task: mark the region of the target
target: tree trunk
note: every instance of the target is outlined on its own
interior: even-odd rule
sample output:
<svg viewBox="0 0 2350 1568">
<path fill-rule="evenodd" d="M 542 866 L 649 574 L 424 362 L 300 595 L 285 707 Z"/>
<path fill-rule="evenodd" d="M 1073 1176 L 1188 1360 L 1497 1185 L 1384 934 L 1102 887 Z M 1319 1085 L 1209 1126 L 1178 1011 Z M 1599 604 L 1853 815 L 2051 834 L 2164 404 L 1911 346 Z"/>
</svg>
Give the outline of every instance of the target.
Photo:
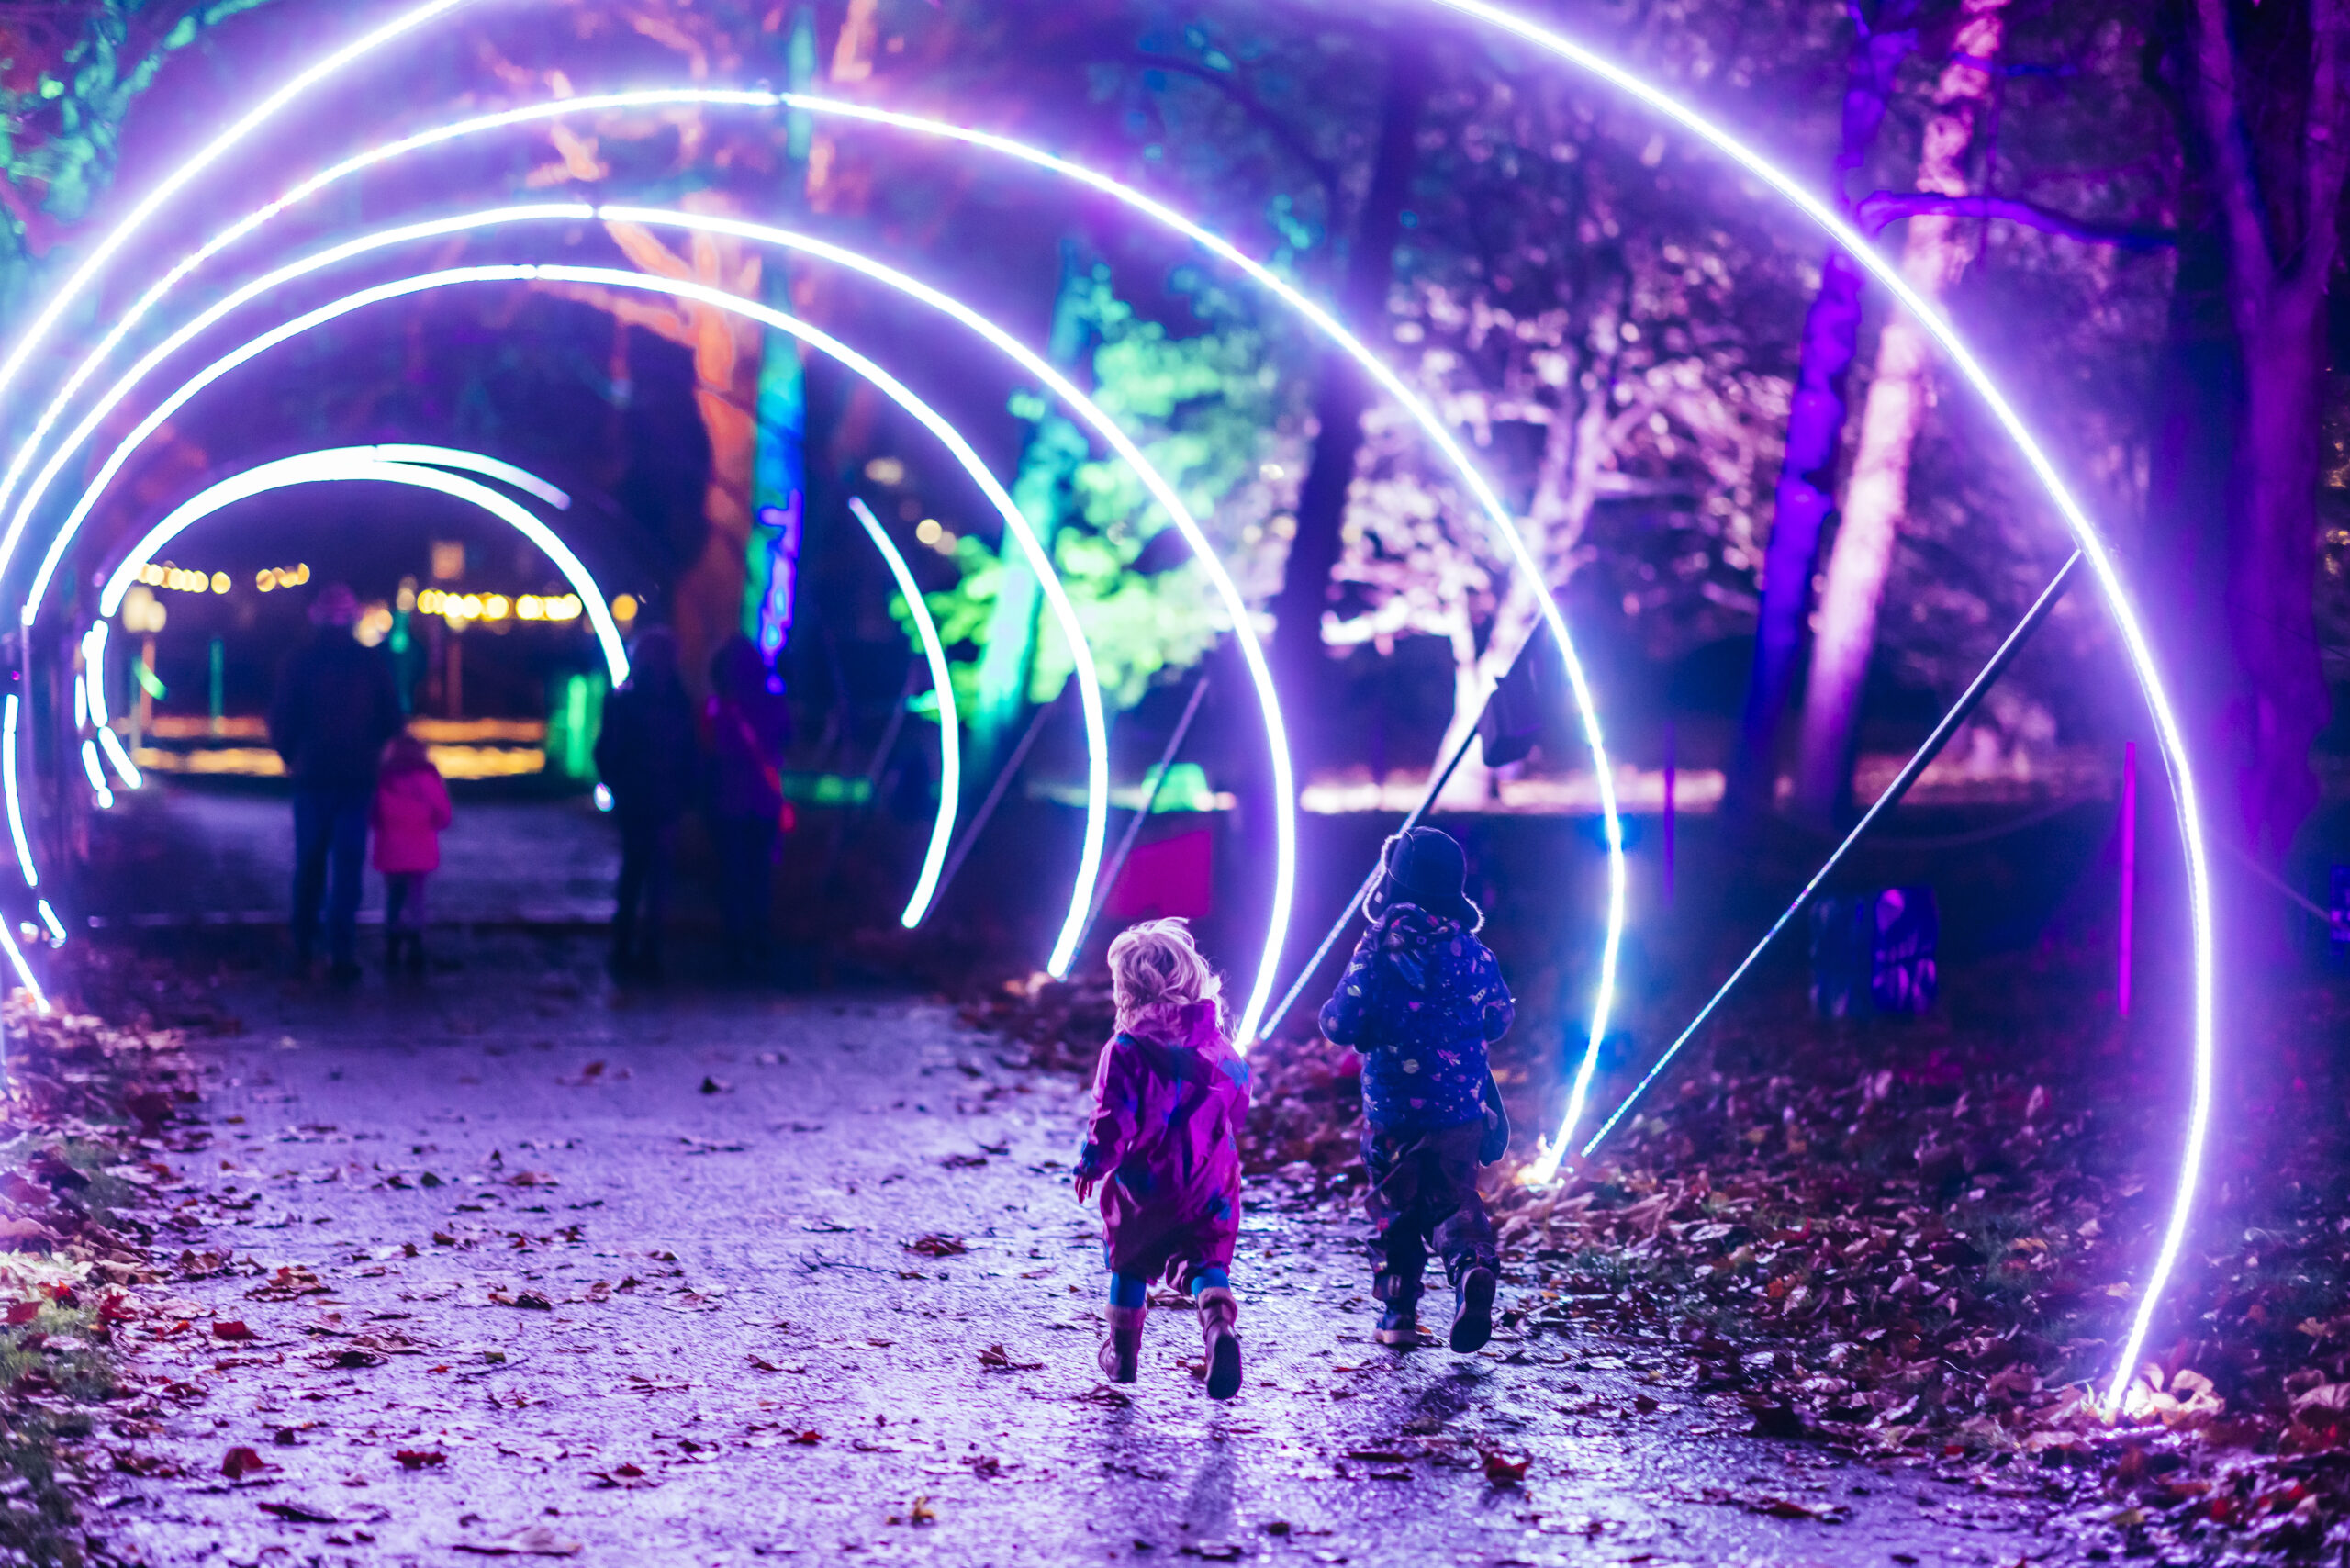
<svg viewBox="0 0 2350 1568">
<path fill-rule="evenodd" d="M 1863 409 L 1859 442 L 1820 600 L 1800 736 L 1796 789 L 1797 812 L 1814 820 L 1832 820 L 1849 810 L 1860 710 L 1882 599 L 1907 498 L 1907 480 L 1914 445 L 1930 398 L 1930 341 L 1906 311 L 1889 319 L 1881 335 L 1874 374 Z M 2002 50 L 2007 0 L 1965 0 L 1949 62 L 1936 85 L 1936 111 L 1925 129 L 1917 185 L 1920 191 L 1948 196 L 1967 194 L 1966 162 L 1979 122 L 1990 105 L 1994 65 Z M 1910 218 L 1902 263 L 1907 280 L 1929 301 L 1939 299 L 1957 279 L 1969 257 L 1961 219 L 1944 215 L 1923 215 Z"/>
<path fill-rule="evenodd" d="M 2201 142 L 2225 237 L 2225 297 L 2242 364 L 2242 424 L 2235 432 L 2224 576 L 2224 608 L 2232 667 L 2205 700 L 2232 767 L 2238 842 L 2255 857 L 2279 866 L 2319 796 L 2308 753 L 2331 715 L 2313 625 L 2326 296 L 2338 248 L 2338 213 L 2345 175 L 2350 0 L 2312 0 L 2233 13 L 2223 0 L 2194 0 L 2184 105 Z"/>
<path fill-rule="evenodd" d="M 1371 393 L 1359 368 L 1343 354 L 1332 350 L 1323 355 L 1315 409 L 1316 431 L 1296 511 L 1296 528 L 1285 563 L 1282 586 L 1273 603 L 1272 669 L 1292 724 L 1301 783 L 1329 742 L 1325 726 L 1316 721 L 1327 676 L 1322 625 L 1331 577 L 1342 550 L 1344 518 L 1362 440 L 1361 420 Z M 1399 38 L 1391 48 L 1389 72 L 1370 182 L 1356 222 L 1338 298 L 1339 315 L 1353 330 L 1375 343 L 1382 337 L 1395 249 L 1416 158 L 1416 135 L 1431 84 L 1426 48 Z"/>
<path fill-rule="evenodd" d="M 1777 774 L 1777 740 L 1803 650 L 1819 545 L 1831 518 L 1849 409 L 1845 387 L 1858 347 L 1864 274 L 1841 248 L 1831 248 L 1823 259 L 1820 287 L 1806 316 L 1760 594 L 1753 660 L 1738 744 L 1729 763 L 1723 812 L 1735 820 L 1751 820 L 1773 804 Z M 1851 175 L 1864 164 L 1874 144 L 1899 66 L 1915 44 L 1916 0 L 1892 0 L 1857 39 L 1848 65 L 1835 195 L 1849 207 Z"/>
</svg>

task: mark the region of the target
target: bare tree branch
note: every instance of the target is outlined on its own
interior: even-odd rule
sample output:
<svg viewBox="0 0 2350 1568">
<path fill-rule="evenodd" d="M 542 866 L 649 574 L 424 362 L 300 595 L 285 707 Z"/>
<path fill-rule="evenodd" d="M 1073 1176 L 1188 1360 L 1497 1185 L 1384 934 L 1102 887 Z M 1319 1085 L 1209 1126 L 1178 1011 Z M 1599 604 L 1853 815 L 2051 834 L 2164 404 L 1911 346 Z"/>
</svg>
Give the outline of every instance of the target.
<svg viewBox="0 0 2350 1568">
<path fill-rule="evenodd" d="M 2226 0 L 2195 0 L 2191 94 L 2200 128 L 2210 147 L 2217 185 L 2232 238 L 2240 325 L 2248 330 L 2255 322 L 2242 319 L 2244 311 L 2260 314 L 2275 281 L 2276 268 L 2257 196 L 2257 187 L 2235 82 L 2236 61 L 2228 28 Z"/>
<path fill-rule="evenodd" d="M 2151 252 L 2177 244 L 2176 230 L 2158 227 L 2105 225 L 2076 218 L 2026 200 L 1984 195 L 1952 196 L 1933 193 L 1878 191 L 1855 203 L 1854 219 L 1873 236 L 1896 220 L 1924 215 L 2009 221 L 2090 244 L 2108 245 L 2130 252 Z"/>
<path fill-rule="evenodd" d="M 1204 82 L 1221 92 L 1248 118 L 1308 170 L 1325 188 L 1326 195 L 1335 201 L 1339 173 L 1332 162 L 1317 156 L 1301 140 L 1291 128 L 1237 81 L 1195 63 L 1169 56 L 1142 52 L 1136 57 L 1145 68 L 1169 71 Z"/>
<path fill-rule="evenodd" d="M 2350 164 L 2350 98 L 2345 98 L 2344 53 L 2350 47 L 2350 0 L 2311 0 L 2312 84 L 2306 117 L 2300 247 L 2290 266 L 2290 286 L 2311 308 L 2328 288 L 2339 246 L 2338 207 Z"/>
</svg>

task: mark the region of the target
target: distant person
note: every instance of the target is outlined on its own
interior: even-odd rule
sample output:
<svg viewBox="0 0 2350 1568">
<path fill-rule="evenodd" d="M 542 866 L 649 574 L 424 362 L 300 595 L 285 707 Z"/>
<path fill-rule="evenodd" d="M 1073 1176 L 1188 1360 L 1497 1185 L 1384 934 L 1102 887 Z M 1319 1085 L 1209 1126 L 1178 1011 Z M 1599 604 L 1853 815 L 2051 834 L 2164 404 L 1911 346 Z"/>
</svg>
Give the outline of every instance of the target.
<svg viewBox="0 0 2350 1568">
<path fill-rule="evenodd" d="M 1135 1383 L 1151 1282 L 1161 1277 L 1193 1294 L 1202 1325 L 1209 1397 L 1222 1401 L 1237 1394 L 1242 1376 L 1236 1300 L 1228 1278 L 1238 1230 L 1242 1176 L 1237 1139 L 1248 1118 L 1248 1070 L 1224 1033 L 1220 1014 L 1221 985 L 1180 918 L 1131 925 L 1109 947 L 1117 1033 L 1103 1048 L 1094 1078 L 1094 1109 L 1074 1172 L 1076 1196 L 1083 1204 L 1099 1186 L 1109 1270 L 1108 1339 L 1099 1352 L 1100 1368 L 1114 1383 Z"/>
<path fill-rule="evenodd" d="M 375 866 L 386 881 L 386 968 L 404 967 L 412 976 L 424 973 L 423 939 L 426 879 L 441 866 L 439 834 L 452 824 L 453 810 L 446 786 L 420 740 L 403 732 L 385 746 L 372 812 Z"/>
<path fill-rule="evenodd" d="M 1382 875 L 1365 905 L 1371 923 L 1319 1021 L 1326 1037 L 1361 1055 L 1367 1204 L 1372 1222 L 1373 1294 L 1384 1306 L 1375 1336 L 1383 1344 L 1410 1346 L 1418 1340 L 1417 1307 L 1428 1250 L 1435 1249 L 1458 1296 L 1449 1343 L 1455 1352 L 1472 1352 L 1488 1341 L 1499 1269 L 1495 1233 L 1476 1186 L 1478 1167 L 1498 1161 L 1506 1148 L 1509 1129 L 1488 1063 L 1488 1044 L 1507 1033 L 1515 1005 L 1493 955 L 1476 937 L 1484 917 L 1465 895 L 1466 862 L 1460 845 L 1438 829 L 1419 827 L 1390 838 L 1382 852 Z"/>
<path fill-rule="evenodd" d="M 677 641 L 669 628 L 655 626 L 640 633 L 631 652 L 629 680 L 607 699 L 594 754 L 595 768 L 610 796 L 622 846 L 612 928 L 611 969 L 615 974 L 659 978 L 670 883 L 679 822 L 691 805 L 700 768 L 699 745 L 693 703 L 680 678 Z"/>
<path fill-rule="evenodd" d="M 780 771 L 792 731 L 787 700 L 773 687 L 764 660 L 751 639 L 737 633 L 716 648 L 710 667 L 711 692 L 703 712 L 711 758 L 707 786 L 708 822 L 717 863 L 718 890 L 725 963 L 736 974 L 757 973 L 767 962 L 774 868 L 785 807 Z"/>
<path fill-rule="evenodd" d="M 388 655 L 355 641 L 360 608 L 349 587 L 333 582 L 321 589 L 308 610 L 316 633 L 281 668 L 269 718 L 270 741 L 283 758 L 293 787 L 295 847 L 292 921 L 296 968 L 307 975 L 314 956 L 323 899 L 332 980 L 347 985 L 359 977 L 353 950 L 364 853 L 382 749 L 405 726 Z"/>
</svg>

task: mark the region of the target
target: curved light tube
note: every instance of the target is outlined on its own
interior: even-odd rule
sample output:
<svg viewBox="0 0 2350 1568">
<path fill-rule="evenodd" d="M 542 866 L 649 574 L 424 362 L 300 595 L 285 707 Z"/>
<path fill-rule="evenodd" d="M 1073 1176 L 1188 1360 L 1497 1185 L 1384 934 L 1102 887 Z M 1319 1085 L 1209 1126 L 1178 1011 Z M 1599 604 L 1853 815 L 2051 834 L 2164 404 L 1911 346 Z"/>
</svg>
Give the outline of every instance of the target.
<svg viewBox="0 0 2350 1568">
<path fill-rule="evenodd" d="M 95 733 L 102 750 L 118 775 L 129 789 L 143 789 L 143 777 L 128 755 L 112 728 L 101 728 Z M 62 944 L 64 938 L 61 935 L 58 940 Z"/>
<path fill-rule="evenodd" d="M 752 221 L 671 210 L 606 205 L 596 209 L 601 220 L 728 235 L 814 255 L 897 289 L 951 317 L 994 345 L 1049 388 L 1107 443 L 1143 484 L 1188 543 L 1231 618 L 1257 693 L 1266 731 L 1277 807 L 1275 885 L 1270 924 L 1257 978 L 1235 1039 L 1245 1051 L 1275 983 L 1293 897 L 1295 863 L 1295 790 L 1285 725 L 1271 676 L 1246 600 L 1192 513 L 1171 486 L 1114 420 L 1052 364 L 957 298 L 861 254 L 820 240 Z M 1065 974 L 1085 929 L 1082 913 L 1064 931 L 1046 970 L 1057 978 Z M 1088 875 L 1098 868 L 1099 844 L 1089 840 Z"/>
<path fill-rule="evenodd" d="M 20 704 L 19 695 L 12 691 L 6 698 L 4 718 L 0 718 L 0 789 L 5 790 L 11 834 L 19 867 L 28 890 L 39 888 L 38 868 L 30 852 L 18 803 L 17 725 Z M 5 932 L 6 919 L 0 919 L 0 932 Z"/>
<path fill-rule="evenodd" d="M 260 465 L 221 480 L 176 508 L 145 534 L 110 576 L 99 598 L 99 619 L 91 635 L 103 639 L 103 630 L 152 556 L 188 528 L 235 503 L 294 486 L 346 481 L 382 482 L 433 491 L 473 505 L 515 529 L 549 557 L 580 598 L 605 659 L 611 682 L 617 687 L 628 678 L 629 666 L 621 634 L 599 588 L 582 562 L 542 521 L 511 498 L 475 480 L 431 467 L 371 458 L 366 448 L 347 448 L 301 454 Z M 93 719 L 97 722 L 96 700 L 93 697 Z"/>
<path fill-rule="evenodd" d="M 140 380 L 209 328 L 240 308 L 310 274 L 386 245 L 458 233 L 481 225 L 479 215 L 462 215 L 403 226 L 325 250 L 237 288 L 148 351 L 107 392 L 65 440 L 26 490 L 0 539 L 0 573 L 5 573 L 31 516 L 75 450 L 87 441 Z M 56 538 L 38 570 L 27 605 L 41 597 L 62 556 L 62 546 L 80 520 L 77 513 Z M 545 204 L 530 209 L 536 217 L 583 222 L 592 217 L 592 207 L 575 204 Z"/>
<path fill-rule="evenodd" d="M 1099 866 L 1108 796 L 1106 731 L 1091 652 L 1053 566 L 1024 515 L 959 431 L 879 365 L 807 322 L 702 285 L 601 268 L 510 263 L 452 269 L 389 282 L 341 297 L 255 338 L 215 362 L 168 397 L 130 431 L 99 468 L 56 537 L 19 614 L 28 627 L 37 615 L 40 597 L 73 536 L 132 454 L 181 408 L 204 389 L 267 350 L 366 306 L 457 285 L 486 282 L 565 281 L 663 295 L 743 315 L 804 341 L 872 383 L 940 439 L 995 506 L 1037 576 L 1071 649 L 1086 719 L 1089 756 L 1088 828 L 1086 845 L 1057 949 L 1074 947 L 1074 934 L 1081 928 Z M 4 781 L 9 819 L 28 879 L 35 874 L 23 831 L 20 794 L 12 777 Z M 520 208 L 513 213 L 544 218 L 545 209 Z M 26 497 L 27 505 L 38 504 L 38 490 Z M 468 483 L 441 475 L 449 483 Z"/>
<path fill-rule="evenodd" d="M 0 949 L 5 951 L 23 988 L 33 997 L 38 1011 L 45 1016 L 52 1012 L 51 1004 L 32 971 L 25 956 L 5 921 L 0 921 Z"/>
<path fill-rule="evenodd" d="M 647 106 L 666 103 L 756 107 L 785 106 L 953 140 L 1010 157 L 1078 181 L 1206 248 L 1273 293 L 1355 360 L 1407 410 L 1475 494 L 1508 548 L 1517 569 L 1530 572 L 1542 610 L 1561 651 L 1580 720 L 1592 745 L 1606 823 L 1610 874 L 1606 940 L 1585 1061 L 1591 1062 L 1612 1010 L 1628 883 L 1612 771 L 1602 742 L 1596 707 L 1558 609 L 1498 496 L 1434 412 L 1370 348 L 1322 308 L 1218 235 L 1169 207 L 1100 173 L 1018 141 L 928 118 L 809 95 L 677 89 L 568 100 L 461 121 L 355 157 L 299 185 L 279 200 L 231 227 L 178 265 L 132 309 L 141 316 L 182 276 L 288 206 L 335 182 L 410 151 L 534 118 L 610 106 Z M 1293 788 L 1285 782 L 1278 793 L 1284 811 L 1277 831 L 1275 928 L 1284 935 L 1294 886 Z M 1244 1047 L 1253 1034 L 1279 971 L 1277 953 L 1255 986 L 1238 1034 Z M 1273 704 L 1270 675 L 1253 656 L 1249 663 L 1261 703 Z M 1255 641 L 1245 608 L 1235 613 L 1247 654 Z M 0 569 L 4 571 L 15 542 L 13 533 L 0 541 Z M 86 377 L 85 364 L 59 398 L 69 398 Z M 102 356 L 120 339 L 118 331 L 94 353 Z M 11 481 L 0 479 L 0 506 L 6 503 Z M 1286 778 L 1285 754 L 1275 767 Z M 54 403 L 39 430 L 54 420 Z"/>
<path fill-rule="evenodd" d="M 367 447 L 321 450 L 364 454 L 377 461 L 449 468 L 493 478 L 530 495 L 558 510 L 568 510 L 573 499 L 567 492 L 542 477 L 514 465 L 477 452 L 420 443 L 384 443 Z"/>
<path fill-rule="evenodd" d="M 1655 86 L 1582 44 L 1485 0 L 1423 0 L 1496 28 L 1594 74 L 1695 134 L 1771 186 L 1830 234 L 1917 316 L 1992 409 L 2072 527 L 2103 587 L 2149 702 L 2170 773 L 2188 863 L 2190 921 L 2195 949 L 2194 1088 L 2181 1179 L 2160 1254 L 2109 1394 L 2108 1413 L 2117 1410 L 2184 1242 L 2209 1132 L 2213 1070 L 2216 969 L 2208 859 L 2194 779 L 2182 733 L 2148 643 L 2107 548 L 2021 419 L 1954 330 L 1836 211 L 1745 142 Z M 432 0 L 305 72 L 185 163 L 119 226 L 34 323 L 0 369 L 0 395 L 69 302 L 157 207 L 299 92 L 386 40 L 437 16 L 463 0 Z M 1609 998 L 1624 892 L 1620 834 L 1610 809 L 1611 906 L 1608 954 L 1603 963 L 1602 1014 Z M 1595 1024 L 1570 1103 L 1579 1113 L 1605 1029 Z M 1587 696 L 1561 625 L 1553 624 L 1580 701 Z M 1564 1126 L 1543 1164 L 1554 1174 L 1572 1124 Z M 1603 803 L 1612 808 L 1612 778 L 1600 770 Z M 1596 744 L 1598 737 L 1586 703 L 1586 734 Z M 909 127 L 953 136 L 957 127 Z M 1513 555 L 1525 554 L 1512 529 Z M 1059 162 L 1032 153 L 1030 162 Z M 958 133 L 976 142 L 983 133 Z"/>
<path fill-rule="evenodd" d="M 2162 678 L 2161 668 L 2107 543 L 2023 418 L 1950 320 L 1831 206 L 1734 133 L 1590 47 L 1487 0 L 1418 0 L 1497 28 L 1588 73 L 1700 139 L 1799 209 L 1886 287 L 1932 337 L 2003 428 L 2067 523 L 2099 582 L 2151 711 L 2169 771 L 2188 861 L 2194 967 L 2192 1100 L 2179 1179 L 2164 1239 L 2108 1391 L 2107 1414 L 2117 1410 L 2134 1373 L 2156 1310 L 2180 1257 L 2193 1209 L 2210 1126 L 2215 1066 L 2216 958 L 2208 857 L 2196 785 L 2183 731 Z"/>
<path fill-rule="evenodd" d="M 958 722 L 947 658 L 934 619 L 901 553 L 861 498 L 852 496 L 847 505 L 880 553 L 910 609 L 930 668 L 939 710 L 942 751 L 940 791 L 941 804 L 915 890 L 900 919 L 904 929 L 915 929 L 928 912 L 952 838 L 955 812 L 960 787 Z"/>
<path fill-rule="evenodd" d="M 25 364 L 65 312 L 88 290 L 100 272 L 163 205 L 254 131 L 319 84 L 396 39 L 468 3 L 472 0 L 427 0 L 296 73 L 176 167 L 109 230 L 18 335 L 0 365 L 0 402 L 4 400 Z"/>
</svg>

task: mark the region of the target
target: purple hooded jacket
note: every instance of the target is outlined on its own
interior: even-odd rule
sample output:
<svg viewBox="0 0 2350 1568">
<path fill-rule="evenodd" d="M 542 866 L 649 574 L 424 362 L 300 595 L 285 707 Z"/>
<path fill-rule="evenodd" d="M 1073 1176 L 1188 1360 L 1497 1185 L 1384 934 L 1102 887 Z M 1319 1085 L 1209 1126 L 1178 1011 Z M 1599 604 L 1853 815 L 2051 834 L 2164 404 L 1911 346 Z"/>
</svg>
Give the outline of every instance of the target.
<svg viewBox="0 0 2350 1568">
<path fill-rule="evenodd" d="M 1079 1179 L 1102 1182 L 1100 1204 L 1105 1223 L 1107 1264 L 1115 1272 L 1182 1283 L 1183 1275 L 1200 1267 L 1229 1268 L 1237 1237 L 1241 1178 L 1237 1136 L 1246 1122 L 1248 1070 L 1222 1032 L 1214 1002 L 1155 1009 L 1104 1046 L 1095 1077 L 1095 1107 L 1075 1171 Z"/>
</svg>

